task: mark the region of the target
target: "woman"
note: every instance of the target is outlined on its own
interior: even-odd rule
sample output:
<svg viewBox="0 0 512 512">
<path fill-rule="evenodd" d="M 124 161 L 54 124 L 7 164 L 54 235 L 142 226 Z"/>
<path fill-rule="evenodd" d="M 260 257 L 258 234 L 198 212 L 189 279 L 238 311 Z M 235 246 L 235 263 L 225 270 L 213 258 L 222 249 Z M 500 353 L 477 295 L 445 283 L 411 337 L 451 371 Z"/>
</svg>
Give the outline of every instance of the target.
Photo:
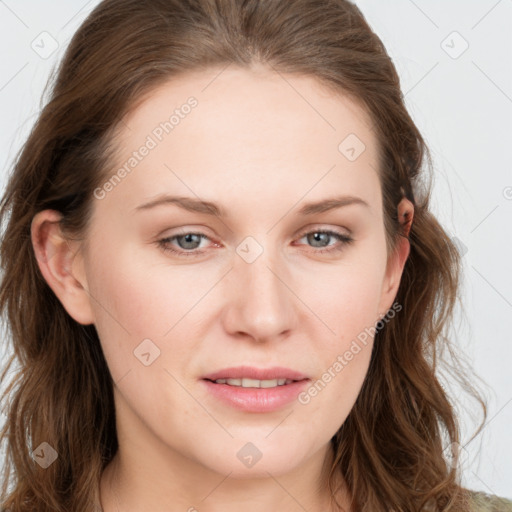
<svg viewBox="0 0 512 512">
<path fill-rule="evenodd" d="M 1 205 L 0 216 L 7 221 L 1 248 L 4 276 L 0 291 L 0 306 L 7 317 L 20 370 L 5 394 L 11 396 L 3 436 L 8 450 L 2 504 L 9 511 L 51 511 L 300 510 L 321 511 L 512 510 L 510 502 L 468 491 L 458 484 L 458 422 L 450 400 L 437 377 L 437 359 L 457 296 L 460 262 L 456 248 L 429 210 L 429 192 L 421 168 L 428 149 L 404 106 L 397 73 L 381 42 L 355 6 L 346 1 L 103 0 L 76 33 L 64 57 L 49 101 L 18 158 Z M 481 399 L 460 371 L 459 381 L 482 403 Z"/>
</svg>

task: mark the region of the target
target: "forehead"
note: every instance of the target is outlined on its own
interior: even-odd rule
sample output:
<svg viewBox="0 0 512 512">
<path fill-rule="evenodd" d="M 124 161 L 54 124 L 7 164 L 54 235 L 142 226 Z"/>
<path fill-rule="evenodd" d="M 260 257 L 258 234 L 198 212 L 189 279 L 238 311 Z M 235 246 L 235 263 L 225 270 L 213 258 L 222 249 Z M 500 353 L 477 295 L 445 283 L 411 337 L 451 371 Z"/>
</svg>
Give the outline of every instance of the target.
<svg viewBox="0 0 512 512">
<path fill-rule="evenodd" d="M 366 111 L 348 97 L 327 88 L 314 78 L 302 75 L 280 74 L 267 67 L 244 69 L 229 66 L 225 68 L 213 68 L 176 77 L 158 86 L 143 97 L 125 117 L 116 137 L 118 150 L 112 171 L 127 163 L 134 153 L 144 146 L 150 147 L 129 171 L 129 175 L 112 195 L 122 197 L 132 204 L 142 197 L 147 198 L 166 191 L 193 193 L 202 197 L 220 197 L 227 194 L 231 197 L 242 192 L 250 193 L 264 200 L 286 190 L 289 197 L 298 199 L 308 193 L 308 200 L 328 190 L 364 195 L 369 202 L 378 201 L 379 187 L 377 173 L 378 149 L 371 121 Z"/>
</svg>

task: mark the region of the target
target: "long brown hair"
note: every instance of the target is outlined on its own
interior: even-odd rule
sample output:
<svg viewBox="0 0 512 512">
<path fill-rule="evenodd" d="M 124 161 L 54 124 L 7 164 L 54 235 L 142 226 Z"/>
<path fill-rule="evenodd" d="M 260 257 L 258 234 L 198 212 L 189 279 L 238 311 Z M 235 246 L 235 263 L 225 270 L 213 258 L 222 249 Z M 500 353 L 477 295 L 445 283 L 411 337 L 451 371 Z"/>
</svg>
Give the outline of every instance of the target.
<svg viewBox="0 0 512 512">
<path fill-rule="evenodd" d="M 395 208 L 404 195 L 415 204 L 414 222 L 409 236 L 411 248 L 396 300 L 404 310 L 377 332 L 368 374 L 352 411 L 331 442 L 335 456 L 328 481 L 334 496 L 336 475 L 343 474 L 353 497 L 354 511 L 410 511 L 423 509 L 459 511 L 466 510 L 467 491 L 460 486 L 456 461 L 459 432 L 455 405 L 448 397 L 438 374 L 443 362 L 460 383 L 482 405 L 485 420 L 486 405 L 461 368 L 447 335 L 459 293 L 461 262 L 456 246 L 429 210 L 432 162 L 426 144 L 406 109 L 397 72 L 382 43 L 356 6 L 345 0 L 103 0 L 75 33 L 50 89 L 50 97 L 15 162 L 0 207 L 0 219 L 4 228 L 0 251 L 3 276 L 0 291 L 0 310 L 5 316 L 14 351 L 1 377 L 4 382 L 13 362 L 19 363 L 5 392 L 6 423 L 0 435 L 6 451 L 1 505 L 12 512 L 81 512 L 93 509 L 92 498 L 103 470 L 117 450 L 112 381 L 94 325 L 80 325 L 69 316 L 40 273 L 29 236 L 33 215 L 48 208 L 62 213 L 61 228 L 72 237 L 82 237 L 89 222 L 95 188 L 106 180 L 113 132 L 129 109 L 158 85 L 183 73 L 229 64 L 246 69 L 257 61 L 282 74 L 309 75 L 336 91 L 350 96 L 370 114 L 380 151 L 379 172 L 389 255 L 402 235 Z M 45 470 L 33 462 L 32 451 L 45 441 L 58 453 L 58 460 Z"/>
</svg>

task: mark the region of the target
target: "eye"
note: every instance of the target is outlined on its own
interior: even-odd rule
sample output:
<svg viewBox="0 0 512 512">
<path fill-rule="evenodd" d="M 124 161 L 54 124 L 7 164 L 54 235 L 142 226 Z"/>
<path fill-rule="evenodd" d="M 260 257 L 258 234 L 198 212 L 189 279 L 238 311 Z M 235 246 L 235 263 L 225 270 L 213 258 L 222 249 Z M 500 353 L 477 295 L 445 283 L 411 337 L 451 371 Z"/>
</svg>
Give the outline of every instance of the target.
<svg viewBox="0 0 512 512">
<path fill-rule="evenodd" d="M 174 253 L 179 256 L 197 256 L 202 254 L 206 251 L 198 251 L 196 250 L 203 239 L 208 239 L 208 237 L 202 233 L 188 232 L 187 233 L 179 234 L 159 240 L 158 245 L 166 252 Z M 174 248 L 171 244 L 171 242 L 176 240 L 180 248 L 180 249 Z"/>
<path fill-rule="evenodd" d="M 343 233 L 331 230 L 314 230 L 303 234 L 299 240 L 306 237 L 308 243 L 312 244 L 312 247 L 319 248 L 321 249 L 313 252 L 325 253 L 330 252 L 337 252 L 343 250 L 347 244 L 348 245 L 354 241 L 352 237 Z M 340 244 L 328 244 L 327 242 L 333 238 L 337 238 Z"/>
<path fill-rule="evenodd" d="M 207 250 L 197 250 L 203 239 L 210 239 L 207 235 L 197 232 L 186 232 L 178 234 L 158 240 L 157 245 L 165 252 L 172 253 L 177 256 L 191 257 L 203 255 Z M 343 250 L 346 246 L 354 241 L 352 237 L 343 233 L 331 230 L 322 230 L 318 229 L 304 233 L 299 240 L 303 238 L 307 238 L 307 243 L 312 244 L 312 247 L 319 249 L 312 252 L 319 253 L 337 252 Z M 330 244 L 326 242 L 333 238 L 338 239 L 339 244 Z M 171 243 L 176 241 L 178 248 Z"/>
</svg>

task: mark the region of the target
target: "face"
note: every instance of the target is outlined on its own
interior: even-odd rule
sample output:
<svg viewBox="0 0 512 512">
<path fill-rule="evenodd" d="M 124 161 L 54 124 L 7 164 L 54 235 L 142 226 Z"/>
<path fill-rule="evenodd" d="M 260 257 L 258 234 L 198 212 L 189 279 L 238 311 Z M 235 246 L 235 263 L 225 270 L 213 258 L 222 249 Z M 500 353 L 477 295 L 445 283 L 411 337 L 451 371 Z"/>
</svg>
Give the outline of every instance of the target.
<svg viewBox="0 0 512 512">
<path fill-rule="evenodd" d="M 212 471 L 241 478 L 268 474 L 278 475 L 302 464 L 326 448 L 352 408 L 366 376 L 373 344 L 371 329 L 393 304 L 402 268 L 387 256 L 377 158 L 377 143 L 367 114 L 347 97 L 334 95 L 312 78 L 295 76 L 284 78 L 263 67 L 246 70 L 227 68 L 187 75 L 157 87 L 129 113 L 116 136 L 117 151 L 108 180 L 97 189 L 86 243 L 73 262 L 73 273 L 87 291 L 87 304 L 79 311 L 63 296 L 63 303 L 74 318 L 95 324 L 115 385 L 118 432 L 151 458 L 174 455 Z M 245 388 L 204 379 L 244 377 L 262 380 L 266 389 Z M 274 377 L 298 381 L 279 386 Z M 228 373 L 225 368 L 251 367 L 240 372 Z M 275 373 L 256 373 L 278 367 Z M 248 379 L 245 385 L 259 385 Z"/>
</svg>

